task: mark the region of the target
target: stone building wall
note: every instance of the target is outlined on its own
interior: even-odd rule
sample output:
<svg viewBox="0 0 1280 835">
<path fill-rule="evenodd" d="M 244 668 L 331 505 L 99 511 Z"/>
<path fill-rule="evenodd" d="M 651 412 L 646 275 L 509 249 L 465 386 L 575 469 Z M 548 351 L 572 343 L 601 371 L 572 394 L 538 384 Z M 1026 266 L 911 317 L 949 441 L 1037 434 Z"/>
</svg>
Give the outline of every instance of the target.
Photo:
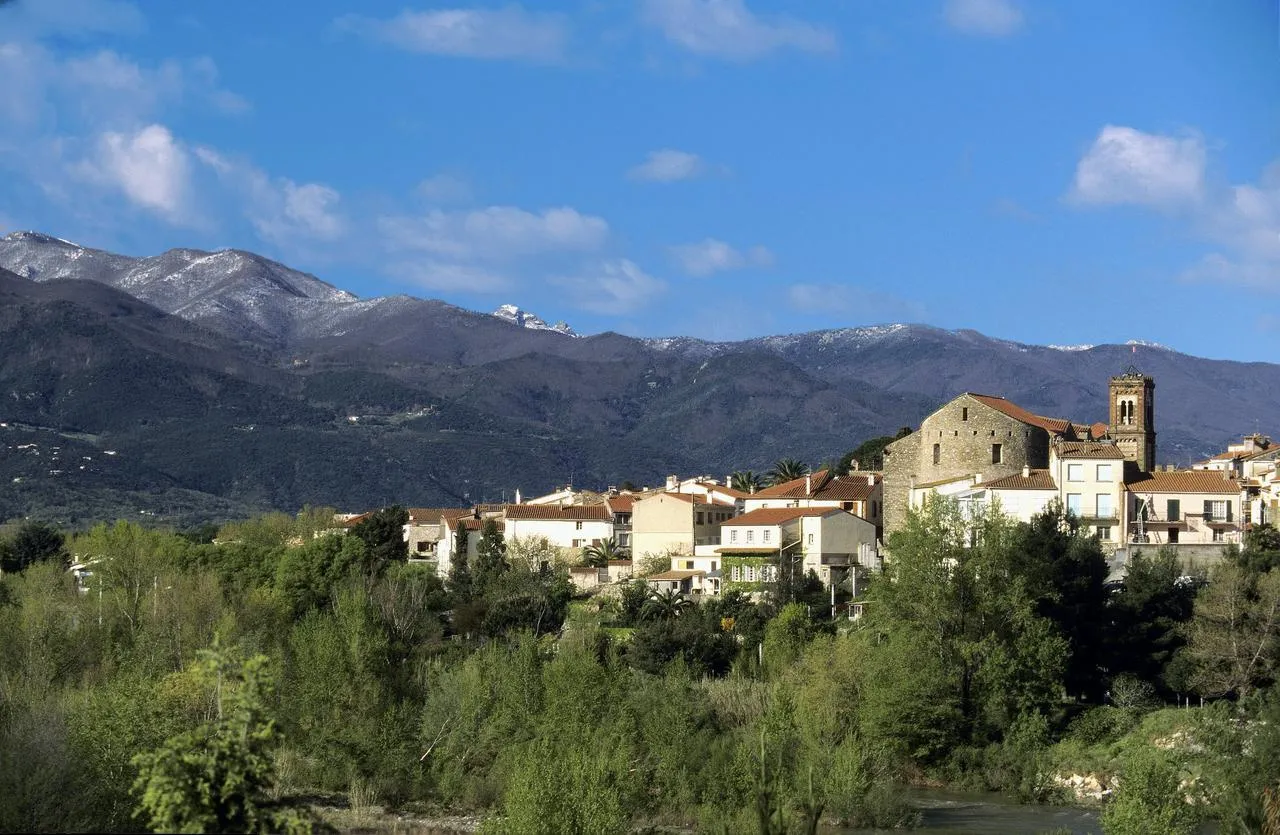
<svg viewBox="0 0 1280 835">
<path fill-rule="evenodd" d="M 1025 467 L 1046 468 L 1049 460 L 1049 434 L 1046 430 L 1026 424 L 965 394 L 956 398 L 926 418 L 918 431 L 889 445 L 886 451 L 884 485 L 885 537 L 904 525 L 912 481 L 917 485 L 981 473 L 985 482 L 1019 472 Z M 993 461 L 993 444 L 1000 444 L 1000 461 Z"/>
</svg>

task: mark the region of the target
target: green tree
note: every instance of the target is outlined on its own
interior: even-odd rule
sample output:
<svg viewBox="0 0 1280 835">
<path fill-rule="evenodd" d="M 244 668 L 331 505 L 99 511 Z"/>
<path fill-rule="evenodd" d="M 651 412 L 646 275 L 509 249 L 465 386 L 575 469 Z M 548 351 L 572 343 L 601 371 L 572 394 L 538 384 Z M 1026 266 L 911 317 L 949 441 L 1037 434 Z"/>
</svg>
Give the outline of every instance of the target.
<svg viewBox="0 0 1280 835">
<path fill-rule="evenodd" d="M 1169 754 L 1158 749 L 1143 746 L 1134 751 L 1123 767 L 1118 790 L 1102 812 L 1100 822 L 1106 835 L 1190 835 L 1198 823 L 1195 809 L 1186 800 L 1178 767 Z"/>
<path fill-rule="evenodd" d="M 783 458 L 778 460 L 766 474 L 766 478 L 771 485 L 776 485 L 800 478 L 810 473 L 810 468 L 799 459 L 791 458 Z"/>
<path fill-rule="evenodd" d="M 449 572 L 449 578 L 448 586 L 451 593 L 458 601 L 463 602 L 471 600 L 475 594 L 475 582 L 470 568 L 468 555 L 469 537 L 469 532 L 465 525 L 465 520 L 459 520 L 457 527 Z"/>
<path fill-rule="evenodd" d="M 479 594 L 485 594 L 509 568 L 506 558 L 506 545 L 502 532 L 498 529 L 497 522 L 492 518 L 486 518 L 482 524 L 473 573 L 475 586 Z"/>
<path fill-rule="evenodd" d="M 651 591 L 641 612 L 642 619 L 666 621 L 676 619 L 694 604 L 681 591 L 674 589 L 668 589 L 661 591 L 655 590 Z"/>
<path fill-rule="evenodd" d="M 220 649 L 216 641 L 213 648 L 202 653 L 194 669 L 201 683 L 211 691 L 217 709 L 213 721 L 168 739 L 160 748 L 133 758 L 139 774 L 133 788 L 139 803 L 138 812 L 156 832 L 309 832 L 309 825 L 295 814 L 274 807 L 268 796 L 275 775 L 271 752 L 277 740 L 275 724 L 266 711 L 272 688 L 267 656 L 258 655 L 242 661 L 234 653 Z"/>
<path fill-rule="evenodd" d="M 1202 589 L 1195 600 L 1193 617 L 1186 625 L 1187 644 L 1186 652 L 1194 665 L 1191 681 L 1198 693 L 1211 696 L 1235 695 L 1246 699 L 1253 688 L 1272 681 L 1280 661 L 1280 570 L 1258 575 L 1241 566 L 1227 562 L 1216 568 L 1208 585 Z"/>
<path fill-rule="evenodd" d="M 7 573 L 18 572 L 37 562 L 65 556 L 65 541 L 63 535 L 55 528 L 49 524 L 37 521 L 29 521 L 20 526 L 6 547 L 0 550 L 0 571 Z"/>
<path fill-rule="evenodd" d="M 1233 545 L 1229 552 L 1235 560 L 1243 567 L 1254 573 L 1268 572 L 1280 567 L 1280 530 L 1270 523 L 1262 523 L 1254 526 L 1244 534 L 1244 547 L 1237 550 Z"/>
<path fill-rule="evenodd" d="M 353 570 L 367 564 L 368 547 L 361 538 L 328 534 L 309 540 L 297 547 L 286 549 L 278 561 L 276 575 L 276 586 L 292 610 L 295 617 L 299 617 L 310 609 L 327 603 L 338 586 Z"/>
<path fill-rule="evenodd" d="M 408 557 L 408 547 L 404 535 L 404 527 L 408 522 L 408 511 L 397 505 L 378 510 L 352 528 L 350 533 L 363 541 L 367 547 L 365 567 L 366 577 L 370 578 L 380 575 L 391 563 L 407 561 Z"/>
<path fill-rule="evenodd" d="M 628 549 L 619 545 L 615 539 L 611 537 L 598 544 L 587 545 L 583 550 L 584 561 L 588 565 L 602 567 L 607 565 L 609 561 L 627 559 L 631 557 Z"/>
<path fill-rule="evenodd" d="M 764 486 L 764 477 L 760 474 L 750 470 L 740 470 L 732 473 L 729 478 L 729 486 L 733 489 L 749 493 L 753 493 Z"/>
<path fill-rule="evenodd" d="M 1153 554 L 1143 551 L 1130 557 L 1122 591 L 1113 597 L 1110 604 L 1111 628 L 1107 666 L 1113 676 L 1131 673 L 1161 688 L 1163 692 L 1181 689 L 1168 681 L 1175 656 L 1186 643 L 1184 625 L 1192 616 L 1198 584 L 1183 575 L 1176 551 L 1166 547 Z"/>
<path fill-rule="evenodd" d="M 888 435 L 871 438 L 862 442 L 859 446 L 847 452 L 836 465 L 835 475 L 844 475 L 852 471 L 853 465 L 856 460 L 859 470 L 883 470 L 883 452 L 885 447 L 894 441 L 910 435 L 912 431 L 910 427 L 903 427 L 894 435 Z"/>
</svg>

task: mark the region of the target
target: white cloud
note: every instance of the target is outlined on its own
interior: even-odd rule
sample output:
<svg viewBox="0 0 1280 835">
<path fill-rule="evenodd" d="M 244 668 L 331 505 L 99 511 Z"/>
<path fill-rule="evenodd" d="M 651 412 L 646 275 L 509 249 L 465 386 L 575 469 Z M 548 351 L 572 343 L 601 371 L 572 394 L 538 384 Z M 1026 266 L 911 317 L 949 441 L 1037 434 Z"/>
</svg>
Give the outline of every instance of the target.
<svg viewBox="0 0 1280 835">
<path fill-rule="evenodd" d="M 696 178 L 706 172 L 706 164 L 697 154 L 672 149 L 664 149 L 650 152 L 645 161 L 629 170 L 628 175 L 633 180 L 660 182 L 671 182 Z"/>
<path fill-rule="evenodd" d="M 604 315 L 623 315 L 631 313 L 649 304 L 667 289 L 666 283 L 645 273 L 638 265 L 628 259 L 615 259 L 602 262 L 574 276 L 555 277 L 549 280 L 552 285 L 564 288 L 569 294 L 569 302 L 578 308 Z"/>
<path fill-rule="evenodd" d="M 164 125 L 152 124 L 132 133 L 106 132 L 99 136 L 93 156 L 75 167 L 75 172 L 91 182 L 119 190 L 134 204 L 160 215 L 170 222 L 180 223 L 189 220 L 188 203 L 191 170 L 188 152 Z"/>
<path fill-rule="evenodd" d="M 499 9 L 447 9 L 428 11 L 404 11 L 394 18 L 383 20 L 354 16 L 343 17 L 336 23 L 340 27 L 408 51 L 430 54 L 485 59 L 509 59 L 542 62 L 556 61 L 563 55 L 568 38 L 568 28 L 560 15 L 525 12 L 518 4 Z"/>
<path fill-rule="evenodd" d="M 1177 137 L 1146 133 L 1129 127 L 1106 125 L 1078 164 L 1069 199 L 1080 204 L 1107 205 L 1141 205 L 1163 210 L 1181 209 L 1201 199 L 1204 188 L 1206 153 L 1203 139 L 1193 135 Z"/>
<path fill-rule="evenodd" d="M 698 55 L 737 61 L 747 61 L 763 57 L 778 50 L 790 48 L 806 52 L 829 52 L 837 47 L 837 37 L 830 30 L 787 17 L 759 17 L 750 11 L 743 0 L 643 0 L 642 18 L 645 23 L 660 29 L 668 41 Z"/>
<path fill-rule="evenodd" d="M 787 288 L 787 298 L 789 305 L 800 312 L 831 315 L 853 315 L 863 322 L 884 321 L 918 321 L 927 318 L 927 310 L 919 303 L 856 285 L 836 284 L 798 283 Z"/>
<path fill-rule="evenodd" d="M 379 219 L 379 226 L 389 245 L 396 249 L 429 253 L 435 256 L 457 261 L 503 261 L 546 253 L 592 251 L 602 246 L 609 237 L 609 227 L 605 219 L 580 213 L 569 207 L 547 209 L 537 213 L 510 206 L 492 206 L 484 209 L 469 211 L 433 210 L 420 217 L 385 217 Z"/>
<path fill-rule="evenodd" d="M 1280 160 L 1267 169 L 1257 182 L 1225 186 L 1211 182 L 1207 175 L 1207 154 L 1204 141 L 1196 134 L 1179 137 L 1145 133 L 1132 128 L 1107 125 L 1079 163 L 1067 200 L 1078 206 L 1136 205 L 1169 214 L 1188 224 L 1190 233 L 1219 247 L 1180 274 L 1183 281 L 1198 283 L 1226 283 L 1262 289 L 1280 290 Z"/>
<path fill-rule="evenodd" d="M 669 248 L 672 255 L 683 271 L 692 276 L 704 277 L 718 272 L 741 269 L 747 267 L 767 267 L 772 265 L 774 260 L 771 252 L 763 246 L 753 246 L 743 253 L 724 241 L 708 238 L 696 243 L 674 246 Z"/>
<path fill-rule="evenodd" d="M 944 15 L 947 21 L 954 29 L 967 34 L 991 37 L 1004 37 L 1014 34 L 1022 27 L 1024 20 L 1022 10 L 1011 0 L 947 0 L 944 11 Z"/>
<path fill-rule="evenodd" d="M 1029 209 L 1014 198 L 1002 197 L 995 200 L 992 205 L 992 211 L 998 215 L 1026 222 L 1034 222 L 1040 220 L 1039 215 Z"/>
<path fill-rule="evenodd" d="M 341 194 L 331 187 L 316 183 L 299 184 L 288 178 L 271 176 L 249 163 L 229 159 L 210 148 L 202 147 L 195 150 L 196 157 L 211 169 L 230 187 L 241 194 L 244 213 L 262 239 L 286 249 L 299 250 L 317 243 L 331 243 L 341 239 L 349 225 L 339 210 Z"/>
<path fill-rule="evenodd" d="M 432 260 L 406 261 L 394 263 L 387 269 L 388 274 L 397 279 L 424 289 L 439 292 L 457 292 L 492 293 L 505 291 L 511 288 L 511 282 L 503 275 L 481 268 Z"/>
<path fill-rule="evenodd" d="M 116 0 L 20 0 L 14 3 L 0 4 L 0 31 L 11 37 L 82 36 L 105 33 L 110 34 L 135 34 L 145 29 L 145 19 L 133 3 Z"/>
<path fill-rule="evenodd" d="M 425 179 L 419 183 L 415 190 L 416 195 L 428 203 L 435 204 L 446 204 L 464 202 L 470 200 L 472 196 L 472 189 L 467 180 L 457 175 L 446 173 L 441 173 Z"/>
</svg>

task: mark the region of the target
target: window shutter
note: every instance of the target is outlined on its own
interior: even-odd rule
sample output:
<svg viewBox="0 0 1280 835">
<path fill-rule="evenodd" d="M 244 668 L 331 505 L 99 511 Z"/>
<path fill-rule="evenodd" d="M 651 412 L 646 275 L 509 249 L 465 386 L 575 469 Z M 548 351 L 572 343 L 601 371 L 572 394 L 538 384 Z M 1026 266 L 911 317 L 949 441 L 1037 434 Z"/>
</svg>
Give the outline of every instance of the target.
<svg viewBox="0 0 1280 835">
<path fill-rule="evenodd" d="M 1212 500 L 1204 500 L 1204 507 L 1203 516 L 1207 519 L 1212 517 Z"/>
<path fill-rule="evenodd" d="M 1226 521 L 1229 522 L 1233 521 L 1233 508 L 1232 510 L 1233 503 L 1229 499 L 1226 503 Z"/>
</svg>

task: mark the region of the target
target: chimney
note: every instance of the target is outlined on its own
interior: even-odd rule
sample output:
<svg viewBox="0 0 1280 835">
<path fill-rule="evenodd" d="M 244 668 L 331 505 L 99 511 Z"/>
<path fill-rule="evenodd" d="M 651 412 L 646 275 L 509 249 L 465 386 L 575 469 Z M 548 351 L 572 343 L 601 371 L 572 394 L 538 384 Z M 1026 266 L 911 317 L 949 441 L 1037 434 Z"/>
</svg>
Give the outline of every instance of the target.
<svg viewBox="0 0 1280 835">
<path fill-rule="evenodd" d="M 1030 474 L 1030 467 L 1026 465 L 1022 469 L 1022 478 L 1029 478 Z"/>
<path fill-rule="evenodd" d="M 812 478 L 810 474 L 806 474 L 805 479 L 805 492 L 806 496 L 811 495 L 812 491 Z"/>
<path fill-rule="evenodd" d="M 732 474 L 727 474 L 725 478 L 724 485 L 725 483 L 726 488 L 732 488 L 733 484 L 732 483 Z"/>
<path fill-rule="evenodd" d="M 875 485 L 875 476 L 872 474 L 867 474 L 867 483 L 870 487 Z"/>
<path fill-rule="evenodd" d="M 984 477 L 982 473 L 975 473 L 974 476 L 974 484 L 976 485 L 982 483 Z"/>
<path fill-rule="evenodd" d="M 677 490 L 679 486 L 679 480 L 677 475 L 668 475 L 666 481 L 666 489 L 669 491 Z"/>
<path fill-rule="evenodd" d="M 515 504 L 518 505 L 522 504 L 521 492 L 518 487 L 515 492 Z"/>
</svg>

